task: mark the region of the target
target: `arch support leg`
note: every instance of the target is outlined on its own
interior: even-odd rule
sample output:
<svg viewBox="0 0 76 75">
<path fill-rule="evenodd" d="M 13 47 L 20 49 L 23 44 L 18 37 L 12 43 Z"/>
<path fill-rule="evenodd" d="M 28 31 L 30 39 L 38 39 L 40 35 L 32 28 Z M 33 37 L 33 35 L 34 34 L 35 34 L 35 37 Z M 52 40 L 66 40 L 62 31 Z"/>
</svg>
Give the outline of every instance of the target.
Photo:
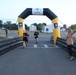
<svg viewBox="0 0 76 75">
<path fill-rule="evenodd" d="M 58 29 L 54 29 L 53 32 L 54 40 L 54 44 L 56 44 L 57 37 L 60 37 L 60 30 Z"/>
</svg>

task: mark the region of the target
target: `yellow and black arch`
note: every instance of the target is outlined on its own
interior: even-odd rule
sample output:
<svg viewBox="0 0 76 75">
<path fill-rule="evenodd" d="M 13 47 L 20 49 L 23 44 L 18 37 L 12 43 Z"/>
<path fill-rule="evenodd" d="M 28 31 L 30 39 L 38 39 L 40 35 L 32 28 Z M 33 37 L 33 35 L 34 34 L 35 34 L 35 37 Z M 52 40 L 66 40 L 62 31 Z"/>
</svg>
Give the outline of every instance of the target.
<svg viewBox="0 0 76 75">
<path fill-rule="evenodd" d="M 56 44 L 56 41 L 57 37 L 60 37 L 60 30 L 58 28 L 58 18 L 52 11 L 47 8 L 43 8 L 43 9 L 36 8 L 32 9 L 33 8 L 28 8 L 24 10 L 18 17 L 18 32 L 20 37 L 24 36 L 23 35 L 23 31 L 25 30 L 24 24 L 23 23 L 25 18 L 26 18 L 30 15 L 46 15 L 52 22 L 54 26 L 53 34 L 54 36 L 54 44 Z M 33 12 L 34 9 L 34 14 Z M 35 11 L 36 11 L 36 12 L 35 13 Z"/>
</svg>

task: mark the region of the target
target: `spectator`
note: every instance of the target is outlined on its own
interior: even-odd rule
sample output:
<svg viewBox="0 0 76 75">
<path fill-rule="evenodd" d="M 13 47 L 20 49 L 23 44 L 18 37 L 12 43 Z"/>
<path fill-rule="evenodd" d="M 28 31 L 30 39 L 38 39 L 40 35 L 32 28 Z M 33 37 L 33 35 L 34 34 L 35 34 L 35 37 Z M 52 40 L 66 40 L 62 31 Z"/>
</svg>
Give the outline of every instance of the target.
<svg viewBox="0 0 76 75">
<path fill-rule="evenodd" d="M 73 35 L 76 31 L 74 31 L 70 28 L 69 27 L 67 37 L 66 41 L 69 52 L 69 56 L 68 56 L 70 59 L 71 60 L 75 59 L 74 58 L 72 51 L 73 39 Z"/>
</svg>

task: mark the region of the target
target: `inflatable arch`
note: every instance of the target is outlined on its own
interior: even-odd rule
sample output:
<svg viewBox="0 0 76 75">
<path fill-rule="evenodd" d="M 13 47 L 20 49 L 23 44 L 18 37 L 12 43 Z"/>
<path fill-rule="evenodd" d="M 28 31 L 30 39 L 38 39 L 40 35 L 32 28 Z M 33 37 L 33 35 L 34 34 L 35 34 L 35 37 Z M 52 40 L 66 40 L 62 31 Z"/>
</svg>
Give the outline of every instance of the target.
<svg viewBox="0 0 76 75">
<path fill-rule="evenodd" d="M 28 8 L 22 12 L 18 17 L 18 33 L 21 38 L 23 36 L 23 32 L 25 29 L 25 27 L 23 23 L 25 18 L 26 18 L 30 15 L 46 15 L 52 22 L 54 26 L 53 34 L 54 38 L 54 44 L 56 44 L 56 41 L 57 37 L 60 37 L 60 32 L 58 28 L 58 18 L 52 11 L 47 8 Z"/>
</svg>

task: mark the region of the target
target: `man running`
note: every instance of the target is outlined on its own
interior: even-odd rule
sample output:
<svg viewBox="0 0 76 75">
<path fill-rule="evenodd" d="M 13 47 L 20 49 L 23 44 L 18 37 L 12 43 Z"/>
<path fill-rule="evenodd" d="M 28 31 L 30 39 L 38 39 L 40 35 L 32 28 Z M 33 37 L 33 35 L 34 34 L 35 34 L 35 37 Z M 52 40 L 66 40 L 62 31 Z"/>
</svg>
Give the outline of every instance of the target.
<svg viewBox="0 0 76 75">
<path fill-rule="evenodd" d="M 28 39 L 29 34 L 26 32 L 24 32 L 23 35 L 23 48 L 27 47 Z"/>
<path fill-rule="evenodd" d="M 37 31 L 34 32 L 35 39 L 36 45 L 38 42 L 38 38 L 39 32 Z"/>
</svg>

